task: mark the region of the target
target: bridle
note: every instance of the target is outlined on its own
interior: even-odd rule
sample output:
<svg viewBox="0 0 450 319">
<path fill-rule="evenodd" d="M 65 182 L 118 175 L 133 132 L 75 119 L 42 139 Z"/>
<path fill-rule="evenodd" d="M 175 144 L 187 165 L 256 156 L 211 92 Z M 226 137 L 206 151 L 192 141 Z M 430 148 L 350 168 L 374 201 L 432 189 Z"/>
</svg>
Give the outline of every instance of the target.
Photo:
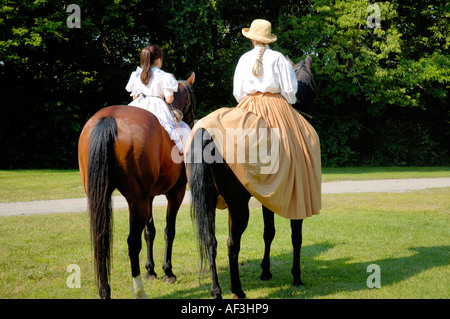
<svg viewBox="0 0 450 319">
<path fill-rule="evenodd" d="M 298 63 L 294 65 L 294 71 L 296 74 L 297 77 L 297 73 L 301 68 L 305 68 L 308 72 L 311 72 L 307 65 L 302 61 L 302 62 Z"/>
<path fill-rule="evenodd" d="M 194 94 L 194 92 L 192 88 L 187 81 L 183 80 L 179 80 L 178 83 L 182 84 L 185 89 L 187 93 L 187 101 L 185 106 L 183 109 L 183 121 L 189 125 L 189 126 L 193 125 L 194 119 L 195 119 L 196 109 L 196 98 Z"/>
</svg>

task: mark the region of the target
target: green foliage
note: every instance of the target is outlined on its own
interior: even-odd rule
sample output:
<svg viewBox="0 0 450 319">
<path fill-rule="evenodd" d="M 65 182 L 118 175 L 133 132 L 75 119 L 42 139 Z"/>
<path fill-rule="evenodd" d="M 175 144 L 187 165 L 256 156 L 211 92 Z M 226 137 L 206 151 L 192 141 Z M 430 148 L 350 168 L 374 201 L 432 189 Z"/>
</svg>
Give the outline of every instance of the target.
<svg viewBox="0 0 450 319">
<path fill-rule="evenodd" d="M 449 16 L 449 3 L 438 5 L 431 1 L 422 1 L 406 4 L 397 1 L 378 3 L 381 15 L 379 28 L 371 28 L 366 25 L 371 12 L 366 1 L 341 1 L 315 0 L 291 6 L 280 18 L 279 45 L 286 48 L 294 46 L 292 54 L 298 60 L 308 54 L 313 56 L 313 69 L 318 90 L 316 117 L 315 122 L 321 139 L 324 164 L 334 166 L 366 164 L 377 165 L 403 165 L 448 163 L 448 143 L 449 131 L 448 92 L 450 76 L 450 58 L 448 54 L 449 38 L 449 25 L 444 22 Z"/>
<path fill-rule="evenodd" d="M 164 69 L 180 79 L 186 79 L 192 71 L 196 71 L 195 89 L 200 117 L 219 107 L 236 105 L 231 88 L 237 59 L 252 46 L 240 33 L 254 18 L 265 18 L 271 21 L 278 40 L 272 47 L 288 55 L 296 62 L 310 54 L 313 58 L 313 70 L 317 87 L 317 97 L 313 123 L 321 138 L 324 166 L 338 166 L 368 164 L 391 165 L 398 163 L 422 165 L 448 164 L 449 117 L 448 100 L 450 69 L 449 4 L 445 1 L 424 0 L 416 2 L 405 1 L 377 2 L 381 13 L 379 28 L 369 28 L 367 21 L 372 12 L 367 1 L 356 0 L 346 1 L 319 0 L 301 1 L 284 0 L 278 1 L 173 0 L 169 1 L 156 0 L 149 3 L 141 0 L 125 1 L 76 1 L 81 9 L 81 28 L 69 29 L 65 23 L 70 14 L 65 10 L 70 3 L 53 0 L 23 1 L 0 0 L 0 70 L 3 113 L 0 121 L 0 140 L 3 146 L 0 168 L 35 167 L 72 168 L 78 166 L 76 159 L 78 136 L 86 120 L 98 110 L 107 105 L 129 103 L 130 97 L 124 88 L 130 74 L 139 63 L 139 51 L 148 43 L 159 43 L 165 51 Z M 395 134 L 398 123 L 403 125 Z"/>
</svg>

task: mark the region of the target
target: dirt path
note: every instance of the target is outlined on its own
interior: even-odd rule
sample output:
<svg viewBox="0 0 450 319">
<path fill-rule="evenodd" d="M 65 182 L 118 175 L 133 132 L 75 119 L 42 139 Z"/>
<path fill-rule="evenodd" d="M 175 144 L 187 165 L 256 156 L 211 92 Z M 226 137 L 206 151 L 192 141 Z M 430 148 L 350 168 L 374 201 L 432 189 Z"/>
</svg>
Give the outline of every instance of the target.
<svg viewBox="0 0 450 319">
<path fill-rule="evenodd" d="M 424 178 L 422 179 L 399 179 L 377 180 L 355 181 L 346 181 L 326 182 L 322 184 L 322 194 L 351 193 L 382 192 L 401 192 L 433 188 L 450 187 L 450 178 Z M 87 212 L 87 198 L 78 198 L 76 199 L 48 200 L 39 201 L 4 203 L 0 203 L 0 217 L 5 216 L 43 214 L 74 212 Z M 113 209 L 126 209 L 128 206 L 125 199 L 121 196 L 113 196 Z M 154 206 L 162 206 L 167 204 L 165 196 L 157 196 L 153 201 Z M 187 192 L 183 203 L 187 205 L 190 201 L 190 192 Z"/>
</svg>

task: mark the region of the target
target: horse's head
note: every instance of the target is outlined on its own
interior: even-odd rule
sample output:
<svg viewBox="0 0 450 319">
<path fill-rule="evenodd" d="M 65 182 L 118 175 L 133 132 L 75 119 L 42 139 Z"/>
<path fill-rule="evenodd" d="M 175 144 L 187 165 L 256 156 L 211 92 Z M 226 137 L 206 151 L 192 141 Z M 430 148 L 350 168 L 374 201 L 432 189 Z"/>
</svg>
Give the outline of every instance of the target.
<svg viewBox="0 0 450 319">
<path fill-rule="evenodd" d="M 196 111 L 196 100 L 192 86 L 195 80 L 195 74 L 194 71 L 186 81 L 182 80 L 178 81 L 178 91 L 174 96 L 174 100 L 172 104 L 172 107 L 179 110 L 183 113 L 183 121 L 187 124 L 192 128 L 194 124 L 194 120 Z"/>
<path fill-rule="evenodd" d="M 298 90 L 296 94 L 297 99 L 297 103 L 292 106 L 302 112 L 310 116 L 312 112 L 316 90 L 314 79 L 311 70 L 312 60 L 310 56 L 308 55 L 305 60 L 300 62 L 296 64 L 290 60 L 288 56 L 285 56 L 294 68 L 298 82 Z"/>
</svg>

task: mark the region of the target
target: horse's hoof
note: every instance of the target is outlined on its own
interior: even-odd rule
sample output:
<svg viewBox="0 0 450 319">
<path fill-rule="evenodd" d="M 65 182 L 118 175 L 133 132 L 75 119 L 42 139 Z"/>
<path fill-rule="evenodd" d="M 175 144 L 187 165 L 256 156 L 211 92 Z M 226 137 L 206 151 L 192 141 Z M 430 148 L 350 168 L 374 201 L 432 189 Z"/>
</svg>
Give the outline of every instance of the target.
<svg viewBox="0 0 450 319">
<path fill-rule="evenodd" d="M 168 284 L 172 284 L 176 282 L 176 276 L 167 276 L 167 275 L 163 278 L 163 282 Z"/>
<path fill-rule="evenodd" d="M 148 295 L 144 292 L 140 293 L 139 295 L 135 295 L 136 299 L 149 299 Z"/>
<path fill-rule="evenodd" d="M 246 294 L 243 292 L 239 294 L 239 295 L 235 293 L 233 296 L 233 299 L 247 299 Z"/>
<path fill-rule="evenodd" d="M 260 277 L 260 280 L 267 281 L 271 279 L 272 278 L 272 274 L 269 272 L 265 273 L 267 272 L 263 272 Z"/>
<path fill-rule="evenodd" d="M 148 299 L 148 297 L 144 290 L 144 286 L 141 277 L 140 273 L 138 276 L 132 278 L 132 289 L 134 296 L 135 294 L 136 299 Z"/>
<path fill-rule="evenodd" d="M 220 286 L 219 288 L 211 289 L 211 295 L 213 298 L 214 299 L 222 299 L 222 296 Z"/>
<path fill-rule="evenodd" d="M 293 282 L 293 286 L 295 287 L 300 286 L 304 286 L 304 284 L 301 279 L 297 279 L 299 280 L 294 280 Z"/>
<path fill-rule="evenodd" d="M 152 281 L 156 279 L 157 278 L 157 274 L 156 273 L 152 274 L 148 272 L 147 273 L 144 278 L 149 281 Z"/>
</svg>

